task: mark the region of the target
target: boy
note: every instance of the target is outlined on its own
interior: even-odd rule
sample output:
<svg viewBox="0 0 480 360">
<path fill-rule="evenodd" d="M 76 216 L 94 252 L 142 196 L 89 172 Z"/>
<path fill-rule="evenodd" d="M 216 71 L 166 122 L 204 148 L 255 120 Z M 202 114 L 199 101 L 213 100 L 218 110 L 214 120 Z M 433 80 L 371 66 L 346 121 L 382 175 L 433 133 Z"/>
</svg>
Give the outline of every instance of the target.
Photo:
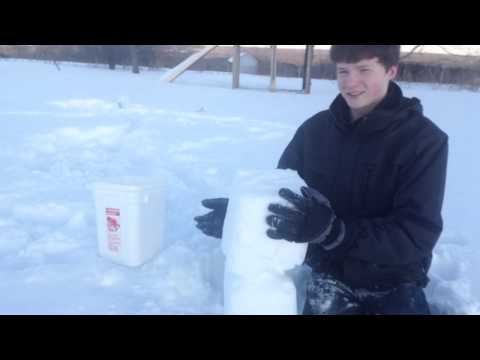
<svg viewBox="0 0 480 360">
<path fill-rule="evenodd" d="M 399 86 L 393 81 L 397 74 L 400 55 L 400 45 L 333 45 L 329 55 L 336 66 L 339 94 L 328 110 L 320 112 L 302 124 L 280 158 L 278 168 L 296 170 L 308 186 L 301 189 L 302 194 L 296 194 L 288 189 L 279 189 L 279 195 L 291 203 L 291 208 L 271 203 L 266 221 L 270 227 L 266 234 L 273 239 L 310 244 L 305 261 L 312 269 L 312 277 L 308 285 L 304 314 L 316 315 L 333 314 L 431 314 L 423 291 L 427 284 L 433 249 L 441 233 L 443 225 L 441 211 L 445 188 L 448 151 L 448 136 L 423 115 L 423 109 L 419 99 L 404 97 Z M 221 237 L 224 217 L 228 203 L 228 199 L 208 199 L 203 204 L 215 211 L 197 219 L 197 226 L 208 235 Z"/>
</svg>

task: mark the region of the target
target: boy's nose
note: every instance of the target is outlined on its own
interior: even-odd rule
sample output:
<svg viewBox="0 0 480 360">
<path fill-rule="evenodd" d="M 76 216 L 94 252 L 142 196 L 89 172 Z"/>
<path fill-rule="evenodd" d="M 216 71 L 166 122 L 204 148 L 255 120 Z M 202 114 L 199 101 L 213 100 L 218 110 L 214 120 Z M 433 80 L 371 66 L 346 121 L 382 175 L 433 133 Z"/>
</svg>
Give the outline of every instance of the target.
<svg viewBox="0 0 480 360">
<path fill-rule="evenodd" d="M 359 81 L 359 77 L 354 74 L 350 74 L 344 78 L 342 83 L 343 87 L 349 89 L 354 88 L 358 85 Z"/>
<path fill-rule="evenodd" d="M 340 87 L 342 91 L 347 92 L 355 92 L 362 89 L 361 82 L 361 81 L 358 76 L 353 75 L 352 77 L 351 75 L 342 80 L 341 84 L 340 82 Z"/>
</svg>

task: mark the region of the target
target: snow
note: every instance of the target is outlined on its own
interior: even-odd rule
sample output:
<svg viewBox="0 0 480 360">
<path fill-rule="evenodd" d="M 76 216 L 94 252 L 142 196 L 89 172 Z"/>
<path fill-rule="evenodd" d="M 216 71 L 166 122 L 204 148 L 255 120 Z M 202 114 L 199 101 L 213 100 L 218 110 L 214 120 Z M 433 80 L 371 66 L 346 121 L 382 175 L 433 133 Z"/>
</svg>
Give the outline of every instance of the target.
<svg viewBox="0 0 480 360">
<path fill-rule="evenodd" d="M 227 215 L 225 220 L 222 241 L 222 248 L 225 255 L 224 304 L 225 314 L 247 314 L 252 315 L 271 314 L 296 315 L 298 310 L 296 289 L 294 279 L 290 274 L 292 270 L 302 265 L 307 251 L 307 245 L 292 243 L 270 239 L 266 234 L 268 227 L 265 220 L 268 214 L 268 204 L 277 203 L 291 207 L 287 201 L 279 197 L 278 190 L 285 187 L 300 193 L 300 188 L 306 185 L 296 172 L 289 170 L 268 170 L 266 171 L 241 172 L 235 177 L 230 194 Z"/>
<path fill-rule="evenodd" d="M 1 60 L 0 65 L 3 89 L 0 99 L 1 141 L 0 163 L 3 175 L 0 179 L 0 307 L 1 314 L 222 314 L 224 257 L 219 240 L 205 237 L 194 227 L 193 217 L 208 212 L 199 202 L 204 198 L 229 196 L 235 175 L 240 171 L 263 171 L 275 168 L 281 153 L 299 125 L 307 118 L 328 106 L 337 93 L 335 81 L 313 80 L 312 94 L 308 96 L 292 92 L 268 92 L 269 78 L 242 74 L 241 89 L 232 91 L 230 74 L 211 72 L 187 72 L 170 85 L 158 81 L 165 71 L 143 71 L 140 75 L 131 74 L 130 69 L 111 71 L 103 67 L 61 63 L 59 71 L 52 63 L 12 60 Z M 401 84 L 407 96 L 416 96 L 422 99 L 426 114 L 450 135 L 450 156 L 444 212 L 445 228 L 436 248 L 427 295 L 435 310 L 444 313 L 480 314 L 480 279 L 475 270 L 480 254 L 477 207 L 480 197 L 480 169 L 475 164 L 479 127 L 477 118 L 479 93 L 443 86 Z M 143 266 L 134 269 L 118 265 L 98 256 L 93 184 L 108 179 L 122 180 L 132 175 L 147 178 L 161 178 L 168 182 L 166 234 L 173 244 Z M 301 79 L 278 78 L 279 88 L 301 89 Z"/>
</svg>

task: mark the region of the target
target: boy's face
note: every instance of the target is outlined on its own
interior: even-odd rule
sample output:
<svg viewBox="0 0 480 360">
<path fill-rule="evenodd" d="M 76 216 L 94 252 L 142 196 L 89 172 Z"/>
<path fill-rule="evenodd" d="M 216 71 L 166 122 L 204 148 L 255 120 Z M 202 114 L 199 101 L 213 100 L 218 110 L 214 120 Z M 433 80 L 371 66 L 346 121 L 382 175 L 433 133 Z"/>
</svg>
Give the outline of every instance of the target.
<svg viewBox="0 0 480 360">
<path fill-rule="evenodd" d="M 374 108 L 379 103 L 383 100 L 388 90 L 389 82 L 395 78 L 398 70 L 398 66 L 393 66 L 387 70 L 378 60 L 378 58 L 373 58 L 360 61 L 356 63 L 336 63 L 338 88 L 354 115 L 363 116 Z"/>
</svg>

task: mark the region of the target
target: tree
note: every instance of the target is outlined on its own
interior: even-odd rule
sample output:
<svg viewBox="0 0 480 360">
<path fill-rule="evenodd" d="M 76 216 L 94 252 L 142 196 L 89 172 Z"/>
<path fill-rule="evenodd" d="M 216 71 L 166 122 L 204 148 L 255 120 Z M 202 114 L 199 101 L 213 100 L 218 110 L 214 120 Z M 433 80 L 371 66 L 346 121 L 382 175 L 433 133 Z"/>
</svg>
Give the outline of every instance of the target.
<svg viewBox="0 0 480 360">
<path fill-rule="evenodd" d="M 110 70 L 115 70 L 116 62 L 117 62 L 115 45 L 102 45 L 102 48 L 105 58 Z"/>
<path fill-rule="evenodd" d="M 130 45 L 130 53 L 132 68 L 132 72 L 135 74 L 139 74 L 138 55 L 138 47 L 135 45 Z"/>
</svg>

